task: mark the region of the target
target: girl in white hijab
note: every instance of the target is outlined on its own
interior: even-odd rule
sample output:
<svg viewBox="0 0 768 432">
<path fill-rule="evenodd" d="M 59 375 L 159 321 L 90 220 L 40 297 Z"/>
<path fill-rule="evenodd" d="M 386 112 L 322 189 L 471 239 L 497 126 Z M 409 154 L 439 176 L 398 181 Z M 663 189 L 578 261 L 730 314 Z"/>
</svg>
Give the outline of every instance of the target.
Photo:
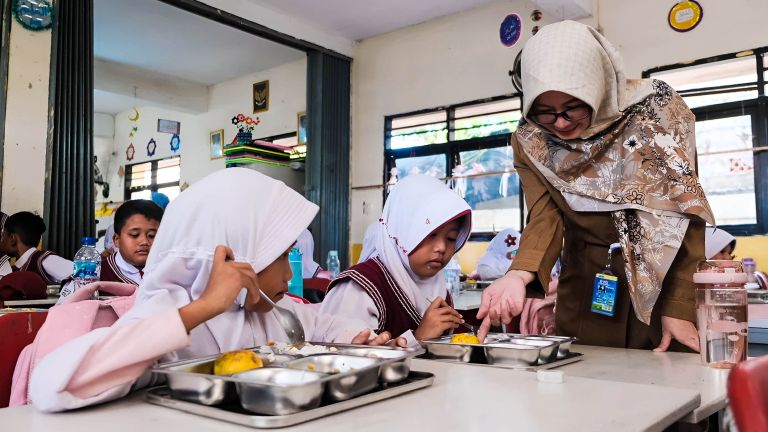
<svg viewBox="0 0 768 432">
<path fill-rule="evenodd" d="M 405 337 L 411 345 L 417 345 L 417 340 L 438 337 L 446 331 L 458 327 L 463 321 L 458 313 L 451 307 L 445 279 L 442 270 L 468 239 L 471 229 L 471 210 L 466 202 L 439 180 L 425 175 L 410 175 L 396 184 L 388 197 L 378 224 L 368 228 L 359 264 L 342 273 L 332 282 L 327 295 L 322 304 L 321 312 L 360 319 L 372 328 Z"/>
<path fill-rule="evenodd" d="M 707 227 L 705 235 L 705 255 L 707 260 L 732 260 L 736 244 L 736 238 L 732 235 L 724 230 L 713 227 Z"/>
<path fill-rule="evenodd" d="M 321 266 L 315 261 L 313 256 L 314 252 L 314 240 L 312 234 L 308 229 L 304 229 L 297 239 L 296 246 L 302 253 L 302 275 L 304 279 L 315 278 L 322 270 Z"/>
<path fill-rule="evenodd" d="M 307 340 L 381 344 L 390 338 L 385 333 L 369 341 L 371 333 L 362 322 L 338 317 L 322 316 L 284 296 L 291 273 L 287 257 L 289 249 L 315 216 L 318 208 L 282 183 L 252 170 L 233 168 L 216 172 L 193 185 L 168 206 L 145 268 L 146 275 L 137 292 L 134 307 L 112 326 L 99 328 L 66 343 L 45 357 L 34 369 L 30 383 L 30 396 L 36 406 L 43 411 L 58 411 L 90 405 L 122 397 L 133 389 L 148 385 L 151 379 L 146 369 L 158 359 L 165 361 L 210 355 L 264 344 L 270 341 L 289 341 L 268 302 L 260 301 L 259 288 L 281 306 L 296 313 L 304 328 Z M 252 199 L 243 199 L 244 189 L 256 191 Z"/>
</svg>

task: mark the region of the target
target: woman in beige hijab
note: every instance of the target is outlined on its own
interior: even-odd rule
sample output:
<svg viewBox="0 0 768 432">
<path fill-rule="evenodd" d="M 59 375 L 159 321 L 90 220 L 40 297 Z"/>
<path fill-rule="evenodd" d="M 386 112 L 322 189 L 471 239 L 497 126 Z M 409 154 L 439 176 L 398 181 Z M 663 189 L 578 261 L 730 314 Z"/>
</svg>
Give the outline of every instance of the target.
<svg viewBox="0 0 768 432">
<path fill-rule="evenodd" d="M 694 116 L 682 100 L 667 84 L 656 80 L 626 80 L 617 50 L 593 28 L 569 20 L 546 26 L 527 42 L 522 54 L 523 108 L 524 119 L 514 135 L 515 166 L 521 179 L 530 215 L 517 254 L 509 271 L 484 292 L 478 318 L 484 319 L 482 337 L 491 324 L 507 323 L 521 311 L 527 287 L 529 296 L 543 296 L 555 261 L 562 252 L 563 262 L 556 308 L 557 333 L 577 337 L 584 344 L 659 350 L 698 348 L 692 277 L 698 261 L 704 258 L 704 221 L 714 223 L 711 211 L 695 172 Z M 596 274 L 609 270 L 618 280 L 612 316 L 596 313 L 593 295 Z"/>
</svg>

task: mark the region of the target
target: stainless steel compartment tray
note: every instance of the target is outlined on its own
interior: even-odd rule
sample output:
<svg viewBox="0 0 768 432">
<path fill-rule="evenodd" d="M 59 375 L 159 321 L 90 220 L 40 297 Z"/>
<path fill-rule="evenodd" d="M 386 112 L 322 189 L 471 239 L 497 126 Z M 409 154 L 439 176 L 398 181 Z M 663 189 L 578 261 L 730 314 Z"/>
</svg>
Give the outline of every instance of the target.
<svg viewBox="0 0 768 432">
<path fill-rule="evenodd" d="M 495 364 L 479 363 L 470 363 L 447 359 L 440 359 L 434 358 L 430 360 L 456 364 L 468 364 L 474 366 L 510 369 L 528 371 L 532 371 L 553 369 L 583 360 L 584 354 L 576 352 L 570 352 L 566 358 L 556 360 L 550 363 L 528 366 L 517 364 L 505 364 L 499 363 Z"/>
<path fill-rule="evenodd" d="M 236 380 L 228 376 L 213 374 L 213 365 L 219 354 L 205 357 L 165 363 L 152 368 L 153 373 L 165 375 L 169 386 L 174 393 L 175 397 L 199 403 L 205 405 L 216 405 L 237 399 L 234 383 Z M 269 361 L 270 355 L 257 353 L 266 367 L 279 366 L 298 357 L 285 355 L 274 355 L 275 361 Z"/>
<path fill-rule="evenodd" d="M 450 343 L 450 335 L 421 342 L 428 352 L 428 357 L 435 359 L 466 363 L 497 365 L 501 367 L 528 368 L 550 364 L 559 360 L 564 360 L 570 357 L 570 346 L 575 338 L 550 336 L 531 336 L 515 334 L 493 333 L 488 335 L 484 344 L 458 344 Z"/>
<path fill-rule="evenodd" d="M 386 347 L 374 347 L 346 344 L 312 343 L 337 348 L 331 355 L 347 355 L 359 357 L 368 357 L 368 361 L 375 359 L 376 364 L 363 369 L 346 371 L 341 373 L 323 376 L 319 383 L 332 399 L 337 400 L 353 397 L 371 390 L 375 387 L 378 381 L 393 383 L 401 380 L 408 376 L 411 358 L 424 353 L 424 349 L 397 349 Z M 247 393 L 246 387 L 251 386 L 259 387 L 263 392 L 270 387 L 270 383 L 263 383 L 252 384 L 242 378 L 235 376 L 220 376 L 212 375 L 212 364 L 220 355 L 213 355 L 202 358 L 190 359 L 162 364 L 154 367 L 152 371 L 166 376 L 169 387 L 176 398 L 207 405 L 217 405 L 235 400 L 239 397 L 243 402 L 243 395 Z M 282 354 L 267 355 L 259 352 L 259 347 L 252 348 L 264 361 L 266 367 L 285 367 L 288 363 L 323 355 L 317 354 L 306 356 Z M 274 385 L 276 398 L 281 389 Z M 270 356 L 276 357 L 274 362 L 268 362 Z"/>
<path fill-rule="evenodd" d="M 386 385 L 368 394 L 355 398 L 318 407 L 314 409 L 294 414 L 273 416 L 255 415 L 246 412 L 236 405 L 218 407 L 202 406 L 198 404 L 179 400 L 172 398 L 168 387 L 157 387 L 147 391 L 146 398 L 149 403 L 167 407 L 193 414 L 256 428 L 268 429 L 286 427 L 295 425 L 387 399 L 432 385 L 435 376 L 431 373 L 411 371 L 409 376 L 399 383 Z"/>
<path fill-rule="evenodd" d="M 324 382 L 327 396 L 334 401 L 341 401 L 355 397 L 375 389 L 378 383 L 379 371 L 381 367 L 381 360 L 377 358 L 354 356 L 336 353 L 330 354 L 317 354 L 294 360 L 286 364 L 286 368 L 298 371 L 309 371 L 326 375 L 319 382 Z"/>
</svg>

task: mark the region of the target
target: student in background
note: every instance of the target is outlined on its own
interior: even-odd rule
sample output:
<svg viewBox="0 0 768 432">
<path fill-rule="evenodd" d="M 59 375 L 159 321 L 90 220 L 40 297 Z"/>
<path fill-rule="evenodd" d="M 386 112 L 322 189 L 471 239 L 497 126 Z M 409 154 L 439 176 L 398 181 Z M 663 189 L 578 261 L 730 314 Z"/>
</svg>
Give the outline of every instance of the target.
<svg viewBox="0 0 768 432">
<path fill-rule="evenodd" d="M 158 228 L 163 215 L 163 210 L 151 200 L 130 200 L 122 204 L 115 213 L 114 222 L 115 232 L 113 236 L 114 250 L 102 258 L 100 277 L 100 281 L 127 283 L 138 286 L 143 278 L 143 271 Z M 69 282 L 61 291 L 59 303 L 74 292 L 76 284 Z"/>
<path fill-rule="evenodd" d="M 327 279 L 333 279 L 330 273 L 322 268 L 318 263 L 314 261 L 314 240 L 311 232 L 305 228 L 299 236 L 295 246 L 302 252 L 302 274 L 304 279 L 316 278 Z"/>
<path fill-rule="evenodd" d="M 73 267 L 72 261 L 62 258 L 48 251 L 40 251 L 37 247 L 46 228 L 45 223 L 41 217 L 30 212 L 23 211 L 8 217 L 2 232 L 2 239 L 0 243 L 1 252 L 17 259 L 13 271 L 30 271 L 39 275 L 47 285 L 59 284 L 71 275 Z"/>
<path fill-rule="evenodd" d="M 0 278 L 12 272 L 13 271 L 12 267 L 10 263 L 10 256 L 0 251 Z M 8 216 L 5 212 L 0 212 L 0 234 L 3 232 L 4 226 Z"/>
<path fill-rule="evenodd" d="M 463 321 L 461 316 L 453 307 L 442 270 L 468 239 L 471 228 L 471 211 L 469 205 L 458 195 L 439 180 L 425 175 L 413 174 L 397 182 L 388 197 L 379 223 L 367 231 L 360 263 L 343 272 L 331 283 L 320 312 L 363 320 L 370 327 L 405 337 L 410 346 L 417 346 L 419 340 L 437 337 L 452 329 L 458 328 Z"/>
<path fill-rule="evenodd" d="M 705 252 L 707 260 L 733 260 L 736 243 L 736 238 L 725 230 L 707 226 L 705 236 Z"/>
<path fill-rule="evenodd" d="M 501 231 L 491 240 L 486 251 L 479 259 L 477 268 L 469 277 L 473 279 L 486 280 L 494 280 L 503 276 L 508 270 L 513 260 L 519 246 L 519 242 L 521 234 L 516 230 L 510 228 Z"/>
</svg>

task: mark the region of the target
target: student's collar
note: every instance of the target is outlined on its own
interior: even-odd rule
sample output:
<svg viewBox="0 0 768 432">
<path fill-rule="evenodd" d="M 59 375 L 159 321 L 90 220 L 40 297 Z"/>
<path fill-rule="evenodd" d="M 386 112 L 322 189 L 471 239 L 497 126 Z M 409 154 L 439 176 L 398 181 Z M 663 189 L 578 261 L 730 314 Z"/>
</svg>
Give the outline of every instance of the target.
<svg viewBox="0 0 768 432">
<path fill-rule="evenodd" d="M 133 275 L 137 274 L 141 271 L 133 265 L 126 261 L 122 256 L 119 250 L 117 250 L 115 259 L 116 263 L 120 270 L 124 273 Z"/>
<path fill-rule="evenodd" d="M 23 266 L 31 257 L 37 250 L 36 248 L 30 248 L 25 252 L 18 258 L 17 259 L 15 265 L 19 268 Z"/>
</svg>

